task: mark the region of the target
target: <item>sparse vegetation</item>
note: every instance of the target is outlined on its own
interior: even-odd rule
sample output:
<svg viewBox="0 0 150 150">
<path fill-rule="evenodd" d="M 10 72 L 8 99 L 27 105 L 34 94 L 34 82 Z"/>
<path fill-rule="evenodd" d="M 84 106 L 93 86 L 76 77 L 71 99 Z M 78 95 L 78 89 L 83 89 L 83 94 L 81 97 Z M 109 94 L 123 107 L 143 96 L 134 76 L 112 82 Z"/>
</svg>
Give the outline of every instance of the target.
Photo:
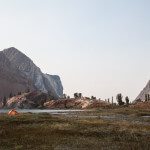
<svg viewBox="0 0 150 150">
<path fill-rule="evenodd" d="M 145 101 L 149 101 L 150 99 L 150 95 L 149 94 L 145 94 Z"/>
<path fill-rule="evenodd" d="M 117 94 L 116 98 L 119 105 L 119 106 L 124 105 L 124 102 L 122 101 L 123 99 L 123 97 L 121 93 L 120 93 L 118 94 Z"/>
<path fill-rule="evenodd" d="M 67 99 L 70 99 L 70 96 L 67 96 Z"/>
<path fill-rule="evenodd" d="M 82 93 L 74 93 L 74 97 L 75 99 L 82 98 Z"/>
<path fill-rule="evenodd" d="M 21 92 L 18 92 L 18 95 L 21 95 Z"/>
<path fill-rule="evenodd" d="M 30 88 L 27 88 L 25 92 L 28 93 L 30 92 Z"/>
<path fill-rule="evenodd" d="M 125 98 L 126 104 L 128 107 L 129 103 L 129 97 L 127 96 Z"/>
<path fill-rule="evenodd" d="M 77 99 L 78 97 L 78 93 L 74 93 L 74 98 Z"/>
<path fill-rule="evenodd" d="M 91 95 L 91 100 L 96 100 L 96 97 L 92 96 Z"/>
<path fill-rule="evenodd" d="M 9 98 L 12 98 L 13 96 L 12 91 L 9 95 Z"/>
<path fill-rule="evenodd" d="M 142 117 L 146 115 L 149 116 L 150 112 L 149 110 L 142 110 L 126 108 L 121 108 L 117 109 L 101 109 L 75 113 L 77 114 L 70 114 L 70 117 L 62 116 L 52 116 L 46 113 L 42 114 L 22 114 L 15 117 L 8 117 L 6 114 L 0 115 L 0 138 L 1 136 L 0 145 L 0 149 L 5 149 L 9 150 L 14 149 L 26 149 L 30 150 L 34 149 L 38 150 L 45 149 L 72 149 L 74 150 L 79 149 L 84 149 L 88 150 L 95 149 L 93 150 L 104 149 L 125 149 L 148 150 L 150 146 L 150 142 L 149 138 L 150 132 L 150 126 L 149 128 L 150 119 Z M 115 115 L 114 119 L 111 118 Z"/>
<path fill-rule="evenodd" d="M 3 102 L 3 106 L 5 106 L 7 102 L 7 100 L 5 96 L 4 95 Z"/>
<path fill-rule="evenodd" d="M 62 98 L 65 99 L 67 98 L 67 95 L 65 94 L 64 93 Z"/>
</svg>

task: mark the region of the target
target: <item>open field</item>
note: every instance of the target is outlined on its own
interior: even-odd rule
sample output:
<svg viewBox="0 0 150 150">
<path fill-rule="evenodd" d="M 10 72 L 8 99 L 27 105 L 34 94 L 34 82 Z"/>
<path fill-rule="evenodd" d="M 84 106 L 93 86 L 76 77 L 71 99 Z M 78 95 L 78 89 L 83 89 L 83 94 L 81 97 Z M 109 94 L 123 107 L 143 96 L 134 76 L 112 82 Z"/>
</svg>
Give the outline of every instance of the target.
<svg viewBox="0 0 150 150">
<path fill-rule="evenodd" d="M 110 149 L 117 150 L 119 149 L 124 150 L 150 150 L 150 110 L 143 110 L 127 108 L 119 108 L 117 109 L 101 109 L 93 110 L 82 112 L 71 113 L 67 115 L 51 115 L 46 113 L 40 114 L 29 114 L 31 113 L 17 115 L 19 116 L 10 117 L 5 114 L 0 114 L 0 149 L 5 150 L 10 150 L 14 149 L 19 150 L 25 149 L 32 150 L 68 150 L 92 150 L 102 150 L 100 149 L 106 150 Z"/>
</svg>

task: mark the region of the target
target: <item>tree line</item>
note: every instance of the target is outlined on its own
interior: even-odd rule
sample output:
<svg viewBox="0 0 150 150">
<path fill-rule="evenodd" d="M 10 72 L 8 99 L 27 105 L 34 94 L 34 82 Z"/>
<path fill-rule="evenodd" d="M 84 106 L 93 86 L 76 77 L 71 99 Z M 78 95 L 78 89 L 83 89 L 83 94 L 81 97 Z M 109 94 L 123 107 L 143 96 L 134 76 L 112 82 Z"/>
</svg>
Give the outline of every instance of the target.
<svg viewBox="0 0 150 150">
<path fill-rule="evenodd" d="M 125 102 L 123 102 L 123 97 L 121 93 L 119 93 L 118 95 L 117 93 L 116 99 L 119 106 L 125 105 L 129 105 L 130 101 L 128 96 L 125 97 Z M 78 92 L 74 93 L 74 99 L 79 99 L 83 98 L 91 100 L 95 100 L 98 99 L 94 96 L 88 97 L 83 97 L 82 93 L 76 93 Z M 63 99 L 70 99 L 70 96 L 67 96 L 67 94 L 63 94 Z M 110 99 L 106 100 L 104 101 L 107 101 L 109 103 L 110 103 Z M 113 103 L 113 96 L 112 98 L 112 105 Z M 147 96 L 150 98 L 150 95 Z"/>
</svg>

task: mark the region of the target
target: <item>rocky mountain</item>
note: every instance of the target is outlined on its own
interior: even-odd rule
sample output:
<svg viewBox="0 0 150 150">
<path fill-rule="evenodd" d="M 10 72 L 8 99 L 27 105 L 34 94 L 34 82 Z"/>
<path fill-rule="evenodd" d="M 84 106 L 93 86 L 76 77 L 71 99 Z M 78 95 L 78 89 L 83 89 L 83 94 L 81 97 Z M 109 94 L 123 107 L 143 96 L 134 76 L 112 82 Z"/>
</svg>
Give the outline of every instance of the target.
<svg viewBox="0 0 150 150">
<path fill-rule="evenodd" d="M 0 100 L 2 100 L 4 96 L 8 97 L 10 94 L 11 93 L 16 94 L 20 91 L 24 91 L 29 88 L 32 90 L 34 89 L 32 82 L 32 81 L 29 80 L 24 77 L 18 69 L 14 67 L 4 54 L 3 52 L 0 52 Z"/>
<path fill-rule="evenodd" d="M 148 94 L 150 95 L 150 79 L 144 88 L 137 97 L 135 101 L 135 103 L 138 99 L 139 100 L 145 101 L 145 95 Z"/>
<path fill-rule="evenodd" d="M 29 88 L 33 91 L 36 90 L 41 91 L 48 94 L 55 99 L 62 97 L 63 93 L 63 87 L 59 76 L 55 75 L 44 74 L 34 63 L 31 59 L 21 52 L 15 48 L 11 47 L 0 52 L 0 97 L 7 96 L 12 92 L 14 94 L 21 91 L 25 91 L 25 89 Z"/>
</svg>

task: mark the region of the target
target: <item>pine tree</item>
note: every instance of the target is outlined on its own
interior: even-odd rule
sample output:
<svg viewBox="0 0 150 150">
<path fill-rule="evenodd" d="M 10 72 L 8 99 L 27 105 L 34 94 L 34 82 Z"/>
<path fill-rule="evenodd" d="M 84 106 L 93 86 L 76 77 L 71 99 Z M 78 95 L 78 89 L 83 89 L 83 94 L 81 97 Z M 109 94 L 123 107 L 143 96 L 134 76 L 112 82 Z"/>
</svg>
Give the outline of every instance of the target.
<svg viewBox="0 0 150 150">
<path fill-rule="evenodd" d="M 126 105 L 129 105 L 129 97 L 127 96 L 125 97 Z"/>
<path fill-rule="evenodd" d="M 9 96 L 9 98 L 12 98 L 13 96 L 12 91 Z"/>
<path fill-rule="evenodd" d="M 5 95 L 3 99 L 3 105 L 5 106 L 7 102 L 6 99 Z"/>
<path fill-rule="evenodd" d="M 125 104 L 124 103 L 123 100 L 122 102 L 123 97 L 121 93 L 120 93 L 118 94 L 117 94 L 116 98 L 118 103 L 120 106 Z"/>
</svg>

